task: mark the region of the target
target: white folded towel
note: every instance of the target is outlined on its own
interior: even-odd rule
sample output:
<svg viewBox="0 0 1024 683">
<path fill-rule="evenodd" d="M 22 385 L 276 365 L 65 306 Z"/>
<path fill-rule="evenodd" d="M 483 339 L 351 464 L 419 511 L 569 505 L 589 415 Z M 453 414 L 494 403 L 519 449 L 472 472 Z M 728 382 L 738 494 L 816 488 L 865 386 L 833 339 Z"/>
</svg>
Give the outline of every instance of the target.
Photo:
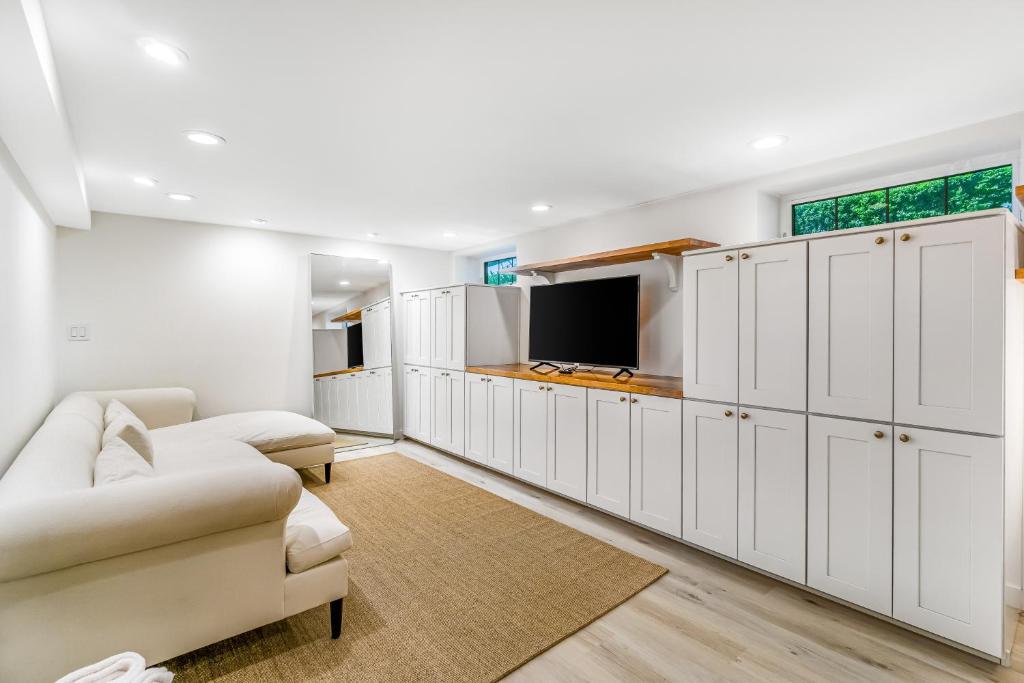
<svg viewBox="0 0 1024 683">
<path fill-rule="evenodd" d="M 102 661 L 83 667 L 60 678 L 56 683 L 171 683 L 174 675 L 163 667 L 147 669 L 144 658 L 140 654 L 133 652 L 127 652 L 114 655 Z"/>
</svg>

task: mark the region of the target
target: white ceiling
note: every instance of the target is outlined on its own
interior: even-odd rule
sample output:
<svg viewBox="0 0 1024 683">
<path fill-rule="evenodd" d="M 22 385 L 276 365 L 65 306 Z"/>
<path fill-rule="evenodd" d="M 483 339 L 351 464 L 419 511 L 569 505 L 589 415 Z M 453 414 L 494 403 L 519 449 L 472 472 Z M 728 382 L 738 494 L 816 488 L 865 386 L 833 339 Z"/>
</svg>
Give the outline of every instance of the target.
<svg viewBox="0 0 1024 683">
<path fill-rule="evenodd" d="M 390 283 L 390 266 L 377 260 L 329 255 L 311 254 L 310 259 L 312 316 L 337 307 L 349 300 L 379 286 Z M 343 281 L 349 285 L 339 285 Z"/>
<path fill-rule="evenodd" d="M 700 2 L 524 0 L 513 2 L 282 0 L 42 0 L 59 76 L 95 210 L 240 225 L 257 216 L 271 220 L 266 228 L 363 239 L 368 231 L 380 233 L 379 241 L 445 249 L 465 247 L 639 202 L 852 154 L 1024 110 L 1024 88 L 1013 50 L 1024 22 L 1024 1 L 913 0 L 824 3 L 819 0 Z M 135 42 L 144 35 L 175 42 L 191 56 L 185 68 L 173 69 L 145 57 Z M 184 129 L 207 129 L 228 138 L 226 147 L 193 146 L 179 134 Z M 773 151 L 755 151 L 747 143 L 771 132 L 790 136 L 790 143 Z M 161 179 L 156 190 L 132 185 L 138 173 Z M 164 192 L 193 193 L 191 203 L 171 202 Z M 555 205 L 548 214 L 533 214 L 528 208 L 538 201 Z"/>
</svg>

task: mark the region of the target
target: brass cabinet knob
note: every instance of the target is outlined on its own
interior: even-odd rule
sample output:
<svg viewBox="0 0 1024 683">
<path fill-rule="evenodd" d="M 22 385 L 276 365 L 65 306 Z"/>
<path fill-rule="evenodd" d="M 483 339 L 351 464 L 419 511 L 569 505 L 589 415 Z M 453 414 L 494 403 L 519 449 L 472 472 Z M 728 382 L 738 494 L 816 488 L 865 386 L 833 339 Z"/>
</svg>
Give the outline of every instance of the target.
<svg viewBox="0 0 1024 683">
<path fill-rule="evenodd" d="M 730 262 L 733 260 L 734 260 L 734 258 L 731 254 L 727 254 L 726 256 L 725 254 L 725 261 Z"/>
<path fill-rule="evenodd" d="M 884 432 L 880 431 L 875 431 L 873 436 L 877 439 L 881 439 L 885 436 Z"/>
<path fill-rule="evenodd" d="M 899 240 L 904 242 L 909 240 L 910 238 L 910 234 L 908 233 L 904 233 L 900 235 Z"/>
<path fill-rule="evenodd" d="M 904 443 L 909 442 L 910 438 L 910 436 L 904 433 L 899 435 L 899 440 Z"/>
<path fill-rule="evenodd" d="M 746 419 L 749 417 L 748 413 L 744 412 L 741 412 L 739 415 L 740 419 Z"/>
<path fill-rule="evenodd" d="M 626 401 L 626 397 L 624 396 L 620 396 L 619 399 L 620 402 L 624 402 Z"/>
<path fill-rule="evenodd" d="M 638 399 L 636 398 L 632 398 L 631 401 L 631 403 L 638 403 Z"/>
<path fill-rule="evenodd" d="M 724 411 L 725 418 L 726 417 L 731 417 L 733 414 L 734 413 L 730 410 L 728 409 Z"/>
<path fill-rule="evenodd" d="M 749 258 L 749 254 L 747 253 L 741 253 L 740 258 L 744 260 L 745 260 Z"/>
<path fill-rule="evenodd" d="M 880 245 L 884 243 L 886 239 L 882 236 L 877 236 L 874 241 L 875 243 Z"/>
</svg>

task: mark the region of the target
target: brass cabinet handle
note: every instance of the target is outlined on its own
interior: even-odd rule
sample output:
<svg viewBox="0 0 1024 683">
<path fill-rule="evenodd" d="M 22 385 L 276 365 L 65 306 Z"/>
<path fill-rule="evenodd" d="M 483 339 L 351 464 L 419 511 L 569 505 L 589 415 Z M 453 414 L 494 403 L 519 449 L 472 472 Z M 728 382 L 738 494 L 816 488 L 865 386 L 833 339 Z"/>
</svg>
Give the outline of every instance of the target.
<svg viewBox="0 0 1024 683">
<path fill-rule="evenodd" d="M 749 254 L 747 253 L 741 253 L 740 258 L 744 260 L 745 260 L 749 258 Z"/>
<path fill-rule="evenodd" d="M 884 243 L 886 239 L 882 236 L 877 236 L 874 241 L 875 241 L 875 244 L 879 244 L 880 245 Z"/>
<path fill-rule="evenodd" d="M 899 435 L 899 440 L 904 443 L 906 443 L 910 441 L 910 436 L 904 433 Z"/>
<path fill-rule="evenodd" d="M 881 439 L 885 436 L 884 432 L 880 431 L 875 431 L 873 436 L 877 439 Z"/>
<path fill-rule="evenodd" d="M 724 411 L 725 418 L 726 417 L 731 417 L 733 414 L 734 413 L 730 410 L 728 409 Z"/>
<path fill-rule="evenodd" d="M 725 255 L 725 261 L 730 262 L 735 258 L 730 254 L 726 254 L 728 255 Z"/>
<path fill-rule="evenodd" d="M 749 417 L 748 413 L 744 412 L 741 412 L 739 415 L 740 419 L 746 419 Z"/>
<path fill-rule="evenodd" d="M 624 396 L 620 396 L 619 399 L 620 402 L 624 402 L 626 401 L 626 397 Z"/>
<path fill-rule="evenodd" d="M 908 233 L 904 233 L 900 235 L 899 240 L 904 242 L 909 240 L 910 238 L 910 234 Z"/>
</svg>

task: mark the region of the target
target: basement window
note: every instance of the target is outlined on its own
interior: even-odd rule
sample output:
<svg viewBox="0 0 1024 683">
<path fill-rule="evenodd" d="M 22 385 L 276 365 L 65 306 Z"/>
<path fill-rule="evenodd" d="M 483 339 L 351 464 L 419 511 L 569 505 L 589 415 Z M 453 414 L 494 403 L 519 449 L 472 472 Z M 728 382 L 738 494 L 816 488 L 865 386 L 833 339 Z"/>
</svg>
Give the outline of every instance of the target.
<svg viewBox="0 0 1024 683">
<path fill-rule="evenodd" d="M 489 285 L 512 285 L 516 283 L 517 277 L 515 273 L 511 272 L 517 265 L 517 257 L 514 256 L 510 257 L 506 257 L 484 262 L 484 284 Z"/>
<path fill-rule="evenodd" d="M 1011 208 L 1013 176 L 1012 164 L 980 170 L 792 205 L 793 236 L 952 214 L 997 208 Z"/>
</svg>

